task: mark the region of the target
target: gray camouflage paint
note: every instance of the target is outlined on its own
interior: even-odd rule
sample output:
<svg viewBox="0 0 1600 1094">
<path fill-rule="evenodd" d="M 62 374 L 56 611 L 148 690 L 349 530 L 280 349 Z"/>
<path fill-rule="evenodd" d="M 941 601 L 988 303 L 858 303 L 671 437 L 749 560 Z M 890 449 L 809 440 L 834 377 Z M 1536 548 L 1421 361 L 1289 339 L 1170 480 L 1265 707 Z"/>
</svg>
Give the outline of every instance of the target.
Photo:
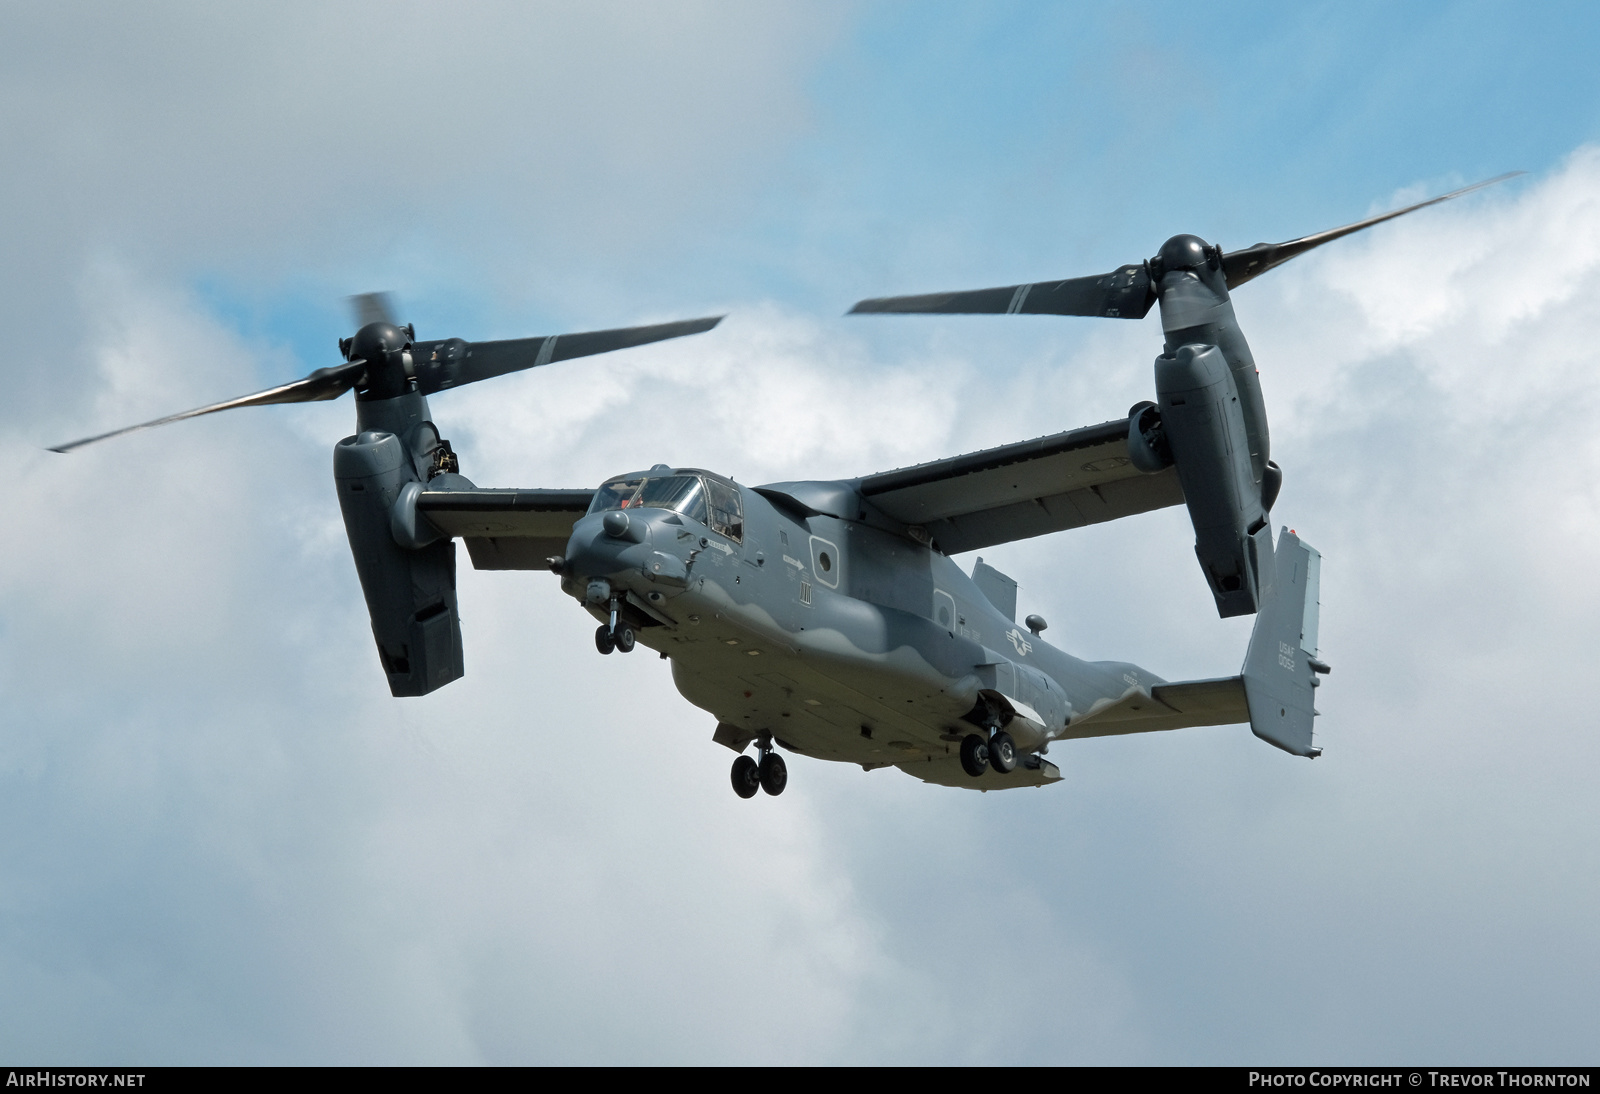
<svg viewBox="0 0 1600 1094">
<path fill-rule="evenodd" d="M 954 560 L 909 538 L 842 483 L 789 483 L 741 491 L 745 511 L 743 542 L 717 534 L 691 518 L 662 509 L 631 509 L 608 531 L 602 512 L 578 520 L 565 553 L 563 588 L 605 623 L 608 595 L 623 596 L 641 644 L 671 658 L 675 684 L 688 700 L 718 718 L 717 740 L 739 751 L 767 735 L 788 751 L 875 768 L 892 764 L 928 781 L 981 788 L 1045 784 L 1060 777 L 1057 768 L 1039 757 L 1075 718 L 1165 682 L 1131 663 L 1083 661 L 1049 645 L 994 606 Z M 979 729 L 984 701 L 992 703 L 1023 754 L 1023 764 L 1008 775 L 969 776 L 959 767 L 959 742 Z M 853 512 L 857 520 L 818 511 L 821 507 Z"/>
</svg>

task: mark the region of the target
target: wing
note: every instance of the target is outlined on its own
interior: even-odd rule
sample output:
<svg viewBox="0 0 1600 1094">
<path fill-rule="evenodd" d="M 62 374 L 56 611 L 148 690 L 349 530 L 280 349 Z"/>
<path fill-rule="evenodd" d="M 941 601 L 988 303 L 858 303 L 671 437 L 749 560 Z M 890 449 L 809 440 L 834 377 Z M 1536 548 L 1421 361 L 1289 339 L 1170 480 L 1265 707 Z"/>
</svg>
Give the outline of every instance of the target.
<svg viewBox="0 0 1600 1094">
<path fill-rule="evenodd" d="M 1237 677 L 1156 685 L 1147 692 L 1133 687 L 1122 697 L 1071 721 L 1060 735 L 1061 740 L 1167 730 L 1198 726 L 1250 723 L 1250 715 L 1242 677 Z"/>
<path fill-rule="evenodd" d="M 943 552 L 953 554 L 1181 504 L 1185 499 L 1173 467 L 1151 475 L 1133 468 L 1127 450 L 1128 419 L 1120 420 L 867 477 L 855 484 L 861 495 L 892 518 L 921 527 Z"/>
<path fill-rule="evenodd" d="M 588 511 L 594 490 L 469 489 L 465 490 L 424 490 L 417 496 L 416 509 L 443 533 L 464 539 L 476 570 L 549 569 L 548 559 L 564 552 L 574 524 Z"/>
</svg>

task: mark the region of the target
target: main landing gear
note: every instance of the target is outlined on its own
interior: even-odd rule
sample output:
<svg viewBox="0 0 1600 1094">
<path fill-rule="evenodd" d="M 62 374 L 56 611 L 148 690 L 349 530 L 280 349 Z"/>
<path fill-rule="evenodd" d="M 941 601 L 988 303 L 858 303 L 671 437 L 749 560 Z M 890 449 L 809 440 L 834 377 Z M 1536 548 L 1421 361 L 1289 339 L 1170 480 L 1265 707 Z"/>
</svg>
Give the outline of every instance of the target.
<svg viewBox="0 0 1600 1094">
<path fill-rule="evenodd" d="M 632 626 L 619 618 L 618 600 L 614 598 L 610 602 L 610 615 L 609 624 L 603 624 L 596 630 L 595 641 L 598 652 L 609 655 L 614 650 L 624 653 L 629 653 L 635 648 L 636 637 Z"/>
<path fill-rule="evenodd" d="M 736 758 L 732 766 L 731 779 L 734 791 L 742 798 L 752 798 L 760 789 L 775 797 L 782 793 L 787 783 L 787 769 L 784 759 L 768 743 L 760 747 L 760 762 L 747 755 L 742 754 Z"/>
<path fill-rule="evenodd" d="M 966 773 L 974 778 L 981 777 L 986 769 L 992 768 L 997 774 L 1008 774 L 1017 767 L 1019 760 L 1014 740 L 1004 730 L 994 729 L 987 740 L 979 734 L 969 734 L 963 739 L 960 750 L 961 764 Z"/>
</svg>

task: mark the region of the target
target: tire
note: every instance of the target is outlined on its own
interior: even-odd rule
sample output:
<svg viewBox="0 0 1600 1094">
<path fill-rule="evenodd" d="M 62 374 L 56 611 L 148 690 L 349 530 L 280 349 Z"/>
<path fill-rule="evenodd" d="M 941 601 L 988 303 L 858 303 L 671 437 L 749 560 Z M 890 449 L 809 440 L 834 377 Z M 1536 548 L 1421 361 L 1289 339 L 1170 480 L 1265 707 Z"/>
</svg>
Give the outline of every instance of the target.
<svg viewBox="0 0 1600 1094">
<path fill-rule="evenodd" d="M 1009 734 L 999 731 L 994 734 L 989 743 L 989 764 L 997 773 L 1007 774 L 1015 770 L 1018 764 L 1018 757 L 1015 744 Z"/>
<path fill-rule="evenodd" d="M 759 766 L 759 779 L 761 787 L 768 795 L 776 796 L 782 793 L 787 784 L 787 773 L 786 762 L 774 751 L 769 751 Z"/>
<path fill-rule="evenodd" d="M 632 627 L 624 623 L 619 623 L 614 640 L 617 651 L 625 654 L 630 652 L 635 648 L 636 637 Z"/>
<path fill-rule="evenodd" d="M 749 755 L 740 755 L 734 761 L 731 772 L 731 780 L 734 791 L 739 797 L 747 799 L 753 797 L 762 786 L 757 763 Z"/>
<path fill-rule="evenodd" d="M 989 748 L 983 738 L 977 734 L 969 734 L 962 741 L 960 751 L 961 765 L 968 775 L 977 778 L 982 776 L 989 764 Z"/>
<path fill-rule="evenodd" d="M 608 627 L 602 624 L 596 631 L 595 642 L 598 652 L 605 655 L 611 654 L 616 646 Z"/>
</svg>

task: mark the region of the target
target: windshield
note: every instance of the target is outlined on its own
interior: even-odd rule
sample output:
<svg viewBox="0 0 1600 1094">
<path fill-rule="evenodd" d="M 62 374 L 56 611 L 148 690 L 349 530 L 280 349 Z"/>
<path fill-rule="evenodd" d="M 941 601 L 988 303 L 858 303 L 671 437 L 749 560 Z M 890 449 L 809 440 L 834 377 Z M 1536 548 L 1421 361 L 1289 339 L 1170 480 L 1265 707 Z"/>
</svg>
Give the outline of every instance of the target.
<svg viewBox="0 0 1600 1094">
<path fill-rule="evenodd" d="M 666 475 L 662 476 L 644 476 L 605 483 L 596 493 L 589 513 L 643 507 L 661 508 L 674 511 L 703 524 L 707 517 L 703 482 L 697 475 Z"/>
</svg>

